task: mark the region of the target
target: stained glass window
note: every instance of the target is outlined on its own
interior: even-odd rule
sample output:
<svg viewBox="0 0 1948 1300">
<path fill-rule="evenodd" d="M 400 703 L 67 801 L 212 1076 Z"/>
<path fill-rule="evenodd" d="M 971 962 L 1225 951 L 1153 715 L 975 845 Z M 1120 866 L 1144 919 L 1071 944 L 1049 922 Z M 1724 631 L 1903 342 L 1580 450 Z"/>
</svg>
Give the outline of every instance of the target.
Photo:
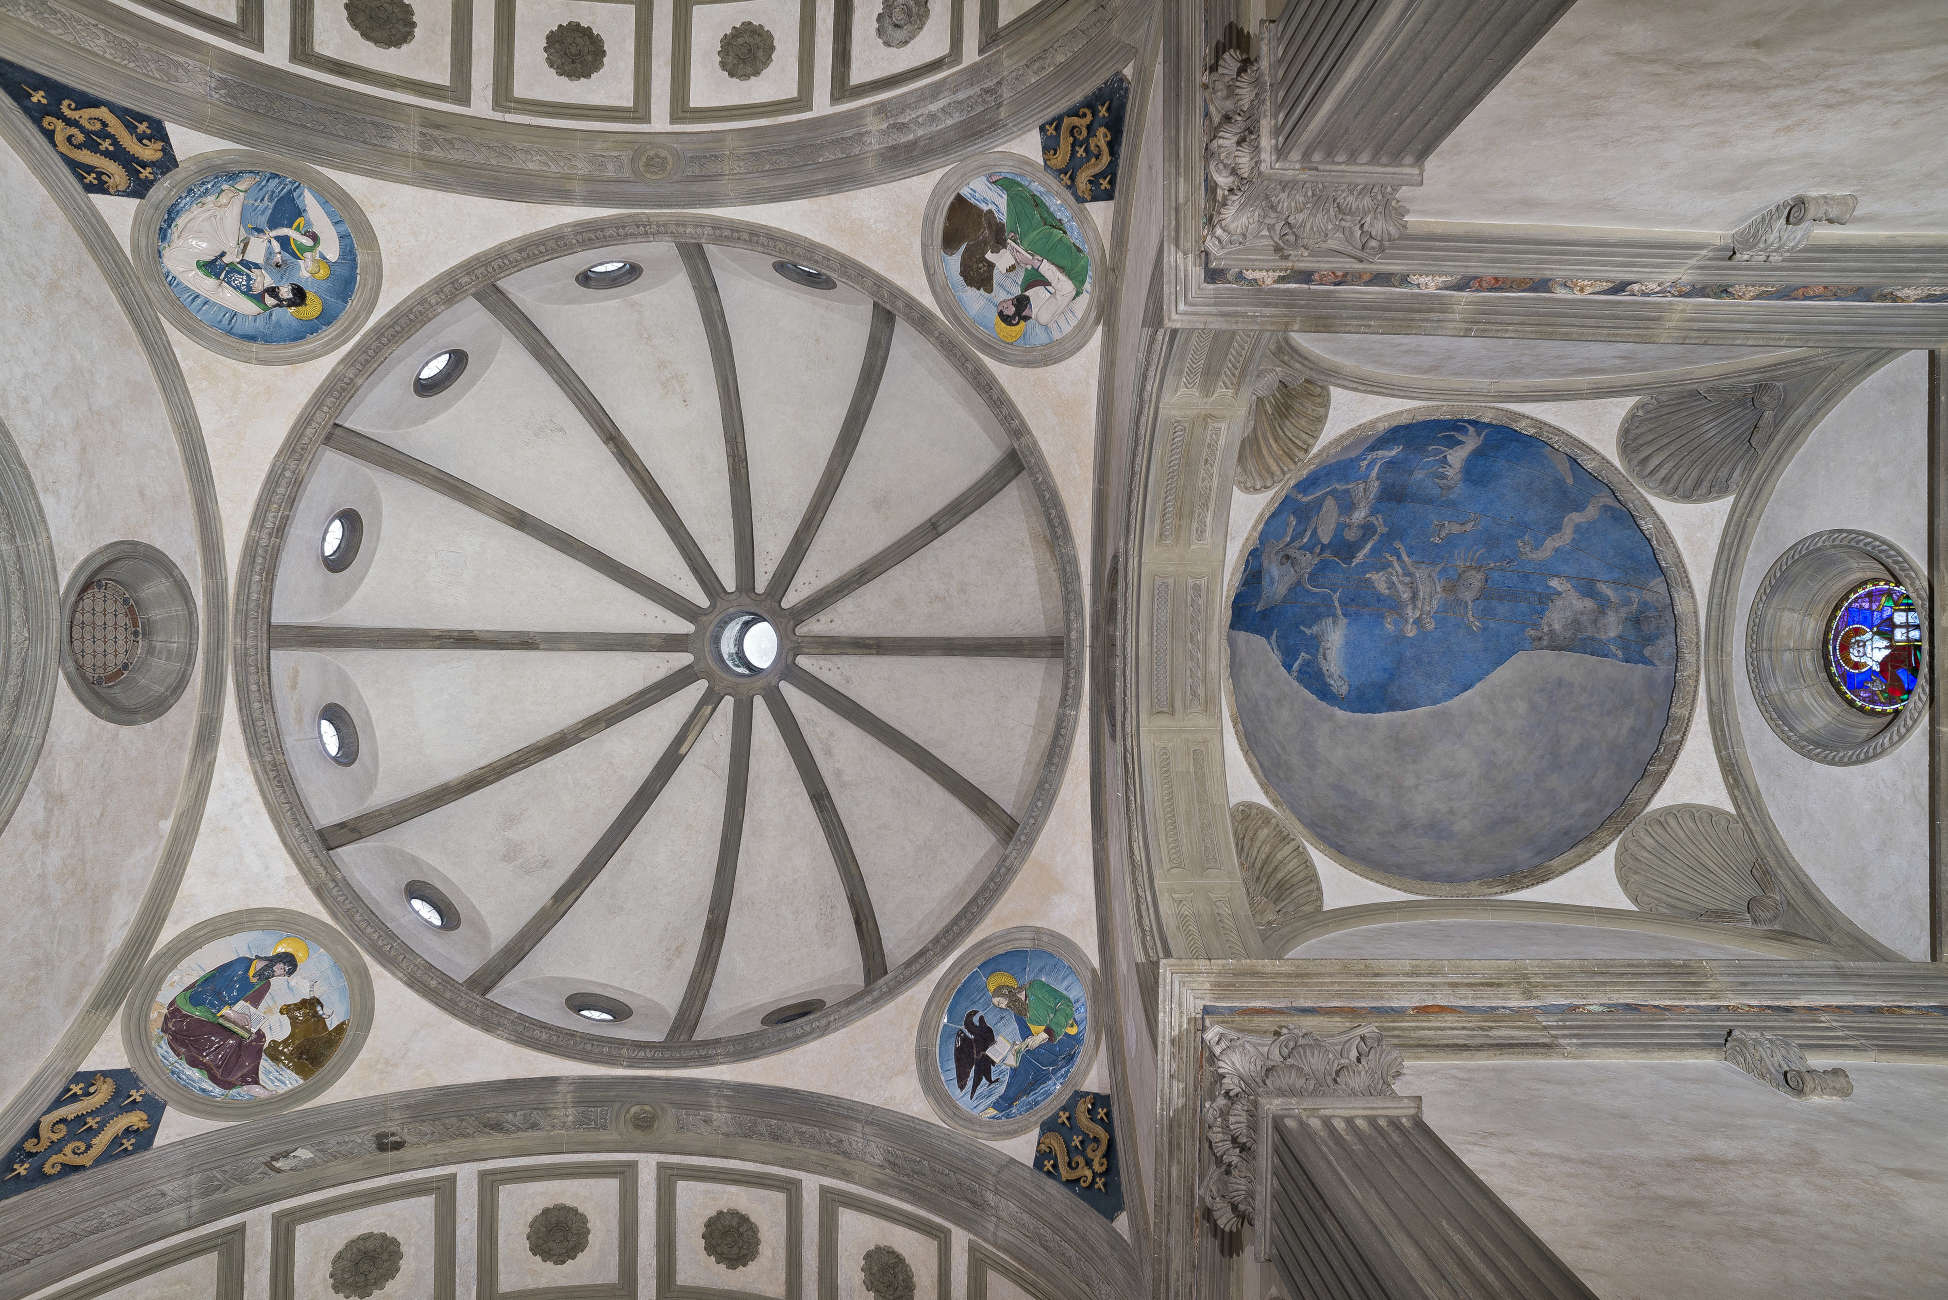
<svg viewBox="0 0 1948 1300">
<path fill-rule="evenodd" d="M 1907 589 L 1889 581 L 1874 581 L 1856 587 L 1839 602 L 1828 629 L 1826 661 L 1829 674 L 1842 695 L 1853 706 L 1875 714 L 1892 714 L 1902 708 L 1919 684 L 1922 667 L 1922 629 L 1920 613 Z"/>
</svg>

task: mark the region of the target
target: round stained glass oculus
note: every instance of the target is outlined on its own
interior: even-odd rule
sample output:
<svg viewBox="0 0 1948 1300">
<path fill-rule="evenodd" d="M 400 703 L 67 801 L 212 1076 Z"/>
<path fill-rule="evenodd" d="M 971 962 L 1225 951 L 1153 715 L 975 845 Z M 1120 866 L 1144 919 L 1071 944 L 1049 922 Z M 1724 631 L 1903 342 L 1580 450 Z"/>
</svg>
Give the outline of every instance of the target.
<svg viewBox="0 0 1948 1300">
<path fill-rule="evenodd" d="M 429 398 L 440 394 L 456 383 L 466 369 L 469 355 L 463 349 L 449 348 L 436 354 L 423 363 L 415 374 L 413 388 L 417 396 Z"/>
<path fill-rule="evenodd" d="M 114 685 L 132 669 L 142 653 L 142 633 L 140 613 L 131 595 L 122 585 L 110 579 L 98 578 L 88 584 L 76 599 L 69 621 L 69 638 L 76 665 L 87 680 L 97 686 Z"/>
<path fill-rule="evenodd" d="M 609 289 L 618 288 L 634 282 L 643 274 L 642 266 L 634 262 L 619 260 L 604 260 L 590 265 L 576 274 L 576 280 L 582 287 L 593 289 Z"/>
<path fill-rule="evenodd" d="M 1900 711 L 1921 681 L 1923 640 L 1921 614 L 1905 587 L 1884 579 L 1864 583 L 1850 590 L 1837 604 L 1827 629 L 1825 661 L 1830 680 L 1847 704 L 1869 713 L 1886 716 Z"/>
</svg>

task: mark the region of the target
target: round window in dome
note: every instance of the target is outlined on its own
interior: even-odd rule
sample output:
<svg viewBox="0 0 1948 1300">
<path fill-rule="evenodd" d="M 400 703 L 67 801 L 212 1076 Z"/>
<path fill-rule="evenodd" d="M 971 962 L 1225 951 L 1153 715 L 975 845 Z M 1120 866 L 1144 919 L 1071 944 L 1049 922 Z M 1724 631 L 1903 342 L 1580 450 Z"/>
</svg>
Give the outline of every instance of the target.
<svg viewBox="0 0 1948 1300">
<path fill-rule="evenodd" d="M 131 594 L 120 584 L 109 578 L 97 578 L 85 586 L 73 606 L 69 623 L 70 644 L 77 666 L 86 679 L 98 687 L 116 684 L 133 668 L 143 649 L 141 615 Z"/>
<path fill-rule="evenodd" d="M 623 260 L 604 260 L 590 265 L 577 273 L 576 280 L 582 287 L 593 289 L 612 289 L 626 286 L 641 277 L 643 269 L 639 263 Z"/>
<path fill-rule="evenodd" d="M 420 921 L 435 930 L 450 931 L 460 928 L 460 910 L 443 891 L 423 880 L 412 880 L 405 885 L 405 896 L 409 908 Z"/>
<path fill-rule="evenodd" d="M 585 1020 L 600 1023 L 616 1023 L 628 1020 L 633 1014 L 633 1009 L 628 1005 L 616 999 L 592 992 L 583 991 L 571 994 L 564 1001 L 567 1009 Z"/>
<path fill-rule="evenodd" d="M 355 561 L 362 541 L 363 527 L 362 518 L 356 509 L 346 508 L 337 512 L 328 521 L 321 536 L 321 559 L 328 572 L 339 573 L 349 568 Z"/>
<path fill-rule="evenodd" d="M 317 718 L 317 732 L 321 748 L 332 762 L 343 767 L 349 767 L 358 759 L 359 739 L 355 725 L 349 714 L 341 705 L 331 703 L 324 706 Z"/>
<path fill-rule="evenodd" d="M 780 276 L 793 283 L 805 287 L 822 290 L 836 289 L 837 282 L 829 275 L 817 268 L 800 263 L 780 259 L 772 263 L 773 270 Z"/>
<path fill-rule="evenodd" d="M 425 361 L 414 375 L 413 388 L 417 396 L 430 398 L 448 390 L 461 376 L 467 367 L 468 355 L 463 349 L 450 348 L 436 354 Z"/>
<path fill-rule="evenodd" d="M 1922 668 L 1923 637 L 1920 612 L 1907 588 L 1885 579 L 1866 582 L 1851 589 L 1839 602 L 1828 624 L 1825 660 L 1830 679 L 1848 705 L 1881 716 L 1900 711 L 1919 685 Z"/>
</svg>

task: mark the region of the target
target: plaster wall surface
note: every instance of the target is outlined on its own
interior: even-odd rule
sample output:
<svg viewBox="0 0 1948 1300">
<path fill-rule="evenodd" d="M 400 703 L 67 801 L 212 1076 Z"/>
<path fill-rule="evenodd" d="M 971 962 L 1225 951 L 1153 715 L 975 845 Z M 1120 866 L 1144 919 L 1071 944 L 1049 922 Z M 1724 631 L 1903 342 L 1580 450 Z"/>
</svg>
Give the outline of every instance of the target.
<svg viewBox="0 0 1948 1300">
<path fill-rule="evenodd" d="M 1700 685 L 1698 702 L 1674 763 L 1647 809 L 1685 801 L 1730 808 L 1706 719 L 1705 697 Z M 1650 505 L 1671 533 L 1696 598 L 1702 624 L 1707 600 L 1706 589 L 1730 504 L 1724 501 L 1691 506 L 1650 499 Z M 1501 402 L 1494 405 L 1542 419 L 1569 431 L 1614 464 L 1617 460 L 1617 430 L 1633 398 L 1547 402 Z M 1617 884 L 1614 871 L 1615 847 L 1613 842 L 1555 880 L 1495 897 L 1627 909 L 1635 907 Z M 1403 900 L 1416 897 L 1353 873 L 1332 859 L 1318 844 L 1308 841 L 1327 908 Z M 1332 386 L 1329 413 L 1316 445 L 1323 447 L 1361 422 L 1428 403 L 1367 393 Z M 1233 490 L 1227 541 L 1227 580 L 1235 580 L 1253 525 L 1271 497 Z M 1227 791 L 1230 801 L 1272 802 L 1251 774 L 1234 724 L 1223 729 Z M 1229 613 L 1229 587 L 1219 616 Z"/>
<path fill-rule="evenodd" d="M 164 939 L 202 918 L 240 907 L 279 906 L 325 915 L 289 859 L 256 789 L 233 711 L 224 723 L 210 805 L 181 890 L 163 928 Z M 288 367 L 252 367 L 214 354 L 171 334 L 210 439 L 222 520 L 231 554 L 237 553 L 266 471 L 298 410 L 331 369 L 332 357 Z M 371 1040 L 324 1099 L 334 1101 L 404 1089 L 490 1079 L 599 1070 L 500 1041 L 444 1013 L 373 963 L 376 1009 Z M 373 223 L 386 261 L 379 316 L 438 271 L 502 240 L 596 212 L 471 198 L 334 173 Z M 755 1061 L 710 1069 L 712 1075 L 825 1091 L 931 1120 L 913 1065 L 917 1021 L 936 974 L 930 972 L 872 1015 L 814 1043 Z M 1066 934 L 1092 954 L 1096 949 L 1086 748 L 1079 738 L 1069 754 L 1048 822 L 1010 887 L 969 940 L 1011 925 L 1039 925 Z M 936 173 L 842 196 L 723 210 L 722 215 L 788 229 L 861 260 L 928 303 L 918 231 Z M 1075 537 L 1089 537 L 1098 341 L 1060 364 L 1029 371 L 988 363 L 1027 420 L 1049 464 Z M 482 868 L 495 880 L 518 880 L 516 869 L 556 838 L 549 823 L 566 805 L 515 798 L 516 777 L 480 796 L 505 799 L 468 827 L 450 823 L 445 833 L 481 836 Z M 978 668 L 955 690 L 973 700 L 1001 689 L 1019 693 L 988 713 L 1029 729 L 1047 724 L 1047 682 L 986 681 Z M 413 746 L 472 748 L 441 704 L 467 688 L 426 679 L 430 697 L 405 716 L 429 730 Z M 165 1144 L 216 1127 L 216 1123 L 170 1111 L 157 1139 Z M 493 930 L 524 920 L 523 905 L 477 898 Z M 172 138 L 185 159 L 226 143 L 171 124 Z M 654 739 L 616 736 L 628 723 L 532 770 L 531 775 L 612 740 L 653 746 Z M 87 1067 L 121 1064 L 121 1047 L 112 1031 L 87 1055 Z M 900 706 L 918 717 L 924 699 L 893 681 L 888 687 L 888 717 Z M 135 205 L 98 198 L 102 212 L 123 236 Z M 589 795 L 597 827 L 627 793 Z M 1107 1054 L 1100 1054 L 1080 1086 L 1108 1090 Z M 959 553 L 954 581 L 971 581 L 982 553 Z M 1033 1132 L 996 1145 L 1026 1159 L 1036 1143 Z M 1041 604 L 1049 598 L 1023 570 L 1018 596 Z M 1039 143 L 1028 133 L 1002 146 L 1032 157 Z M 1093 204 L 1088 213 L 1106 232 L 1113 205 Z M 867 599 L 871 586 L 831 610 L 832 619 Z M 995 769 L 996 797 L 1009 804 L 1008 773 Z M 385 502 L 384 530 L 399 528 L 403 512 Z M 857 953 L 848 921 L 835 951 Z M 402 699 L 420 688 L 402 678 L 392 687 Z M 331 612 L 332 621 L 352 621 L 350 602 Z M 944 732 L 955 718 L 951 709 L 931 721 Z M 809 735 L 816 727 L 809 702 L 800 712 Z M 1005 494 L 982 513 L 1015 508 Z M 924 873 L 930 862 L 915 860 L 897 870 Z M 698 812 L 713 827 L 720 806 Z M 979 534 L 982 514 L 962 526 Z M 653 726 L 659 709 L 634 722 Z M 772 911 L 753 918 L 775 926 Z M 696 394 L 714 410 L 714 395 Z"/>
<path fill-rule="evenodd" d="M 1731 1300 L 1818 1293 L 1893 1300 L 1938 1293 L 1948 1254 L 1939 1226 L 1948 1208 L 1948 1186 L 1939 1175 L 1948 1144 L 1948 1067 L 1846 1061 L 1855 1094 L 1843 1101 L 1795 1101 L 1722 1061 L 1413 1063 L 1396 1085 L 1401 1094 L 1423 1096 L 1426 1122 L 1604 1300 L 1648 1300 L 1707 1295 Z"/>
<path fill-rule="evenodd" d="M 1878 760 L 1836 768 L 1802 757 L 1783 743 L 1758 712 L 1743 664 L 1747 615 L 1757 584 L 1783 551 L 1806 535 L 1832 528 L 1855 528 L 1877 534 L 1901 548 L 1925 571 L 1927 394 L 1926 355 L 1917 351 L 1893 360 L 1849 393 L 1808 436 L 1779 479 L 1754 535 L 1738 589 L 1732 652 L 1738 721 L 1765 806 L 1799 863 L 1834 903 L 1868 933 L 1907 956 L 1925 959 L 1928 952 L 1928 752 L 1924 727 Z"/>
<path fill-rule="evenodd" d="M 157 547 L 173 561 L 195 595 L 199 625 L 224 613 L 201 608 L 200 563 L 188 480 L 159 382 L 104 276 L 39 179 L 11 149 L 0 143 L 0 414 L 31 475 L 49 529 L 58 580 L 65 587 L 84 558 L 104 545 L 127 538 Z M 194 673 L 189 688 L 162 717 L 139 727 L 116 726 L 87 711 L 64 680 L 56 680 L 51 720 L 33 776 L 0 840 L 0 979 L 16 991 L 0 1014 L 0 1100 L 10 1099 L 41 1064 L 82 1005 L 135 918 L 193 763 L 199 696 Z"/>
<path fill-rule="evenodd" d="M 1684 4 L 1646 4 L 1639 0 L 1579 0 L 1427 160 L 1424 186 L 1402 194 L 1411 219 L 1642 228 L 1727 234 L 1763 208 L 1797 193 L 1853 192 L 1862 199 L 1846 232 L 1910 234 L 1944 229 L 1939 197 L 1948 185 L 1948 161 L 1932 144 L 1948 126 L 1948 100 L 1937 92 L 1948 74 L 1948 9 L 1929 0 L 1896 0 L 1864 6 L 1847 0 L 1804 0 L 1784 7 L 1764 0 L 1705 0 Z"/>
</svg>

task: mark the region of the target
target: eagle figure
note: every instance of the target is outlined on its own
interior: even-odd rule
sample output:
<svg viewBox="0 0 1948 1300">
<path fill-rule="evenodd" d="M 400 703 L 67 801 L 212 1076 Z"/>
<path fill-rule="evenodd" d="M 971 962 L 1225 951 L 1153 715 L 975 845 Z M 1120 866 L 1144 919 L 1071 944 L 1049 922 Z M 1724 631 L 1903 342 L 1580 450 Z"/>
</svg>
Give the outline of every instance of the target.
<svg viewBox="0 0 1948 1300">
<path fill-rule="evenodd" d="M 994 1061 L 986 1054 L 996 1041 L 996 1034 L 977 1010 L 970 1009 L 966 1014 L 961 1028 L 956 1031 L 954 1049 L 956 1083 L 960 1090 L 970 1095 L 984 1084 L 992 1082 Z"/>
</svg>

